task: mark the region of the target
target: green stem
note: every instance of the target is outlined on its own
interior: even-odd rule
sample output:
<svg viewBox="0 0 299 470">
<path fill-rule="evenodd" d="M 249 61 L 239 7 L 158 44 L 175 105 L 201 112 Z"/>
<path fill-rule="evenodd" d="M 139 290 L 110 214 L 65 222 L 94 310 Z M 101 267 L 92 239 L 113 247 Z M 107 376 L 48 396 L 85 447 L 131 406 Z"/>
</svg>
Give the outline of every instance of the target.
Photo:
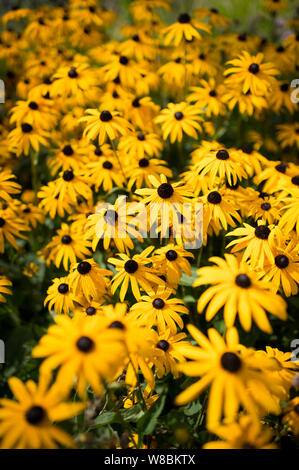
<svg viewBox="0 0 299 470">
<path fill-rule="evenodd" d="M 30 151 L 31 171 L 31 176 L 32 186 L 34 193 L 34 198 L 35 204 L 37 201 L 37 193 L 38 185 L 37 166 L 37 156 L 38 154 L 31 149 Z"/>
<path fill-rule="evenodd" d="M 128 186 L 128 182 L 123 169 L 121 162 L 117 153 L 117 152 L 114 141 L 111 138 L 110 140 L 114 154 L 117 160 L 121 170 L 126 186 Z"/>
</svg>

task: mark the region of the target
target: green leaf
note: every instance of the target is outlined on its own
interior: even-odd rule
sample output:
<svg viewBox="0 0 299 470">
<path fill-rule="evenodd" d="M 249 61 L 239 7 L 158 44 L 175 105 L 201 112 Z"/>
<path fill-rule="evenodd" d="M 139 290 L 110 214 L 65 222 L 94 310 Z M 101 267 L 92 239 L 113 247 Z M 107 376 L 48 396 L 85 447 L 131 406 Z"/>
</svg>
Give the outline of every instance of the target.
<svg viewBox="0 0 299 470">
<path fill-rule="evenodd" d="M 111 423 L 114 422 L 117 417 L 117 413 L 116 412 L 108 411 L 99 415 L 94 422 L 96 424 L 90 427 L 93 428 L 106 425 Z"/>
<path fill-rule="evenodd" d="M 120 410 L 120 413 L 122 417 L 125 422 L 135 422 L 135 423 L 144 415 L 144 411 L 142 409 L 141 405 L 138 404 L 126 409 Z"/>
<path fill-rule="evenodd" d="M 137 429 L 140 442 L 144 435 L 148 435 L 152 434 L 156 426 L 158 418 L 163 410 L 166 398 L 166 394 L 162 394 L 158 399 L 144 415 L 139 421 L 137 425 Z"/>
<path fill-rule="evenodd" d="M 183 273 L 181 278 L 180 281 L 180 285 L 188 287 L 192 286 L 194 281 L 198 278 L 198 274 L 197 276 L 196 272 L 198 269 L 199 268 L 195 266 L 191 266 L 191 271 L 192 275 L 190 276 L 189 276 L 185 273 Z"/>
</svg>

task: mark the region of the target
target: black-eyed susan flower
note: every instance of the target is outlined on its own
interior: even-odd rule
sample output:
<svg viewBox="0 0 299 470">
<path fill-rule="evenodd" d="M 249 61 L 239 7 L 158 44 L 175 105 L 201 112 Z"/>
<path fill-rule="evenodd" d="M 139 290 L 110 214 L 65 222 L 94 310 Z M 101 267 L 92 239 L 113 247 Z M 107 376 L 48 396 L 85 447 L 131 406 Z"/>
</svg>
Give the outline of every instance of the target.
<svg viewBox="0 0 299 470">
<path fill-rule="evenodd" d="M 154 355 L 154 346 L 155 342 L 154 331 L 148 327 L 144 319 L 135 317 L 131 313 L 127 313 L 127 305 L 124 303 L 117 303 L 115 306 L 111 305 L 102 306 L 102 312 L 106 329 L 118 332 L 123 342 L 127 356 L 126 384 L 131 388 L 136 386 L 138 379 L 138 373 L 140 369 L 150 389 L 154 391 L 155 381 L 152 369 L 152 363 Z"/>
<path fill-rule="evenodd" d="M 162 174 L 169 178 L 173 176 L 171 170 L 166 167 L 166 162 L 163 160 L 155 158 L 149 158 L 145 156 L 139 159 L 134 159 L 131 164 L 128 164 L 126 171 L 129 180 L 128 183 L 128 188 L 130 191 L 135 184 L 137 190 L 145 186 L 152 187 L 150 176 L 157 178 Z"/>
<path fill-rule="evenodd" d="M 73 226 L 63 223 L 60 229 L 57 230 L 57 235 L 55 235 L 45 248 L 48 252 L 46 264 L 54 263 L 58 269 L 62 263 L 65 270 L 67 271 L 70 264 L 76 263 L 77 259 L 81 259 L 82 260 L 91 255 L 91 252 L 88 247 L 89 243 L 85 240 L 83 238 L 81 233 L 74 230 Z"/>
<path fill-rule="evenodd" d="M 235 421 L 240 405 L 249 413 L 255 425 L 259 425 L 259 408 L 254 396 L 250 392 L 248 386 L 252 380 L 255 387 L 261 386 L 260 399 L 267 402 L 269 393 L 262 396 L 263 385 L 274 394 L 278 387 L 264 374 L 266 369 L 275 369 L 274 363 L 267 358 L 263 360 L 255 355 L 255 351 L 240 345 L 237 331 L 234 327 L 228 330 L 224 340 L 214 328 L 208 329 L 208 338 L 193 325 L 188 325 L 188 330 L 199 346 L 177 347 L 182 354 L 192 360 L 178 365 L 179 370 L 192 377 L 202 377 L 199 381 L 194 383 L 176 397 L 176 405 L 183 405 L 195 399 L 211 384 L 209 396 L 207 415 L 207 426 L 209 430 L 217 429 L 223 414 L 227 423 Z M 269 407 L 277 411 L 277 406 L 274 398 L 272 403 L 268 403 Z"/>
<path fill-rule="evenodd" d="M 69 282 L 68 277 L 62 277 L 60 278 L 56 278 L 52 280 L 52 285 L 48 288 L 46 297 L 44 303 L 45 307 L 48 303 L 49 312 L 53 309 L 56 313 L 63 313 L 68 314 L 74 310 L 75 306 L 74 302 L 75 300 L 75 296 Z"/>
<path fill-rule="evenodd" d="M 89 115 L 81 118 L 79 122 L 86 122 L 86 126 L 84 130 L 84 136 L 89 140 L 95 140 L 97 137 L 98 144 L 100 145 L 104 144 L 108 137 L 112 141 L 118 137 L 119 135 L 123 135 L 127 134 L 129 129 L 132 129 L 131 126 L 127 120 L 120 116 L 118 112 L 114 111 L 91 109 L 87 109 L 85 113 Z"/>
<path fill-rule="evenodd" d="M 250 263 L 253 268 L 257 266 L 262 269 L 266 260 L 270 261 L 272 264 L 274 261 L 273 249 L 275 243 L 281 239 L 281 232 L 277 226 L 271 225 L 270 226 L 266 225 L 260 220 L 259 220 L 256 227 L 250 225 L 244 222 L 244 227 L 237 228 L 225 236 L 230 236 L 239 237 L 239 238 L 230 242 L 226 247 L 226 249 L 230 248 L 231 253 L 234 253 L 245 250 L 242 255 L 245 261 L 249 260 Z"/>
<path fill-rule="evenodd" d="M 231 184 L 236 184 L 239 179 L 246 178 L 246 174 L 241 164 L 240 153 L 238 150 L 221 148 L 222 149 L 205 149 L 202 156 L 196 164 L 195 170 L 203 176 L 207 174 L 210 179 L 210 185 L 214 184 L 214 180 L 216 176 L 219 176 L 222 181 L 227 180 Z"/>
<path fill-rule="evenodd" d="M 173 291 L 171 288 L 164 286 L 158 286 L 157 290 L 145 295 L 141 296 L 140 301 L 131 307 L 131 312 L 138 318 L 140 318 L 149 325 L 157 325 L 159 332 L 164 332 L 168 327 L 172 334 L 176 334 L 178 325 L 182 330 L 184 325 L 183 320 L 180 314 L 188 314 L 189 312 L 183 301 L 178 298 L 170 298 Z"/>
<path fill-rule="evenodd" d="M 49 374 L 54 369 L 59 368 L 56 379 L 56 384 L 64 393 L 68 393 L 72 388 L 76 379 L 76 388 L 80 397 L 84 399 L 86 396 L 86 387 L 88 382 L 97 395 L 101 395 L 103 390 L 103 380 L 112 380 L 123 364 L 124 350 L 118 330 L 114 329 L 107 329 L 103 330 L 103 323 L 99 317 L 94 317 L 91 323 L 87 317 L 76 316 L 73 320 L 69 317 L 59 315 L 55 317 L 55 324 L 49 327 L 48 331 L 41 339 L 39 343 L 34 349 L 32 353 L 33 357 L 45 358 L 41 366 L 41 373 Z"/>
<path fill-rule="evenodd" d="M 105 192 L 112 190 L 114 186 L 123 187 L 125 182 L 125 175 L 122 171 L 119 163 L 119 159 L 112 155 L 110 156 L 104 157 L 97 161 L 92 161 L 86 165 L 85 169 L 90 181 L 95 187 L 97 192 L 101 186 Z"/>
<path fill-rule="evenodd" d="M 214 433 L 222 440 L 211 441 L 203 445 L 203 449 L 242 449 L 246 450 L 253 449 L 277 449 L 277 444 L 273 441 L 274 435 L 273 431 L 270 426 L 264 425 L 261 427 L 256 425 L 248 415 L 245 414 L 240 416 L 239 420 L 233 423 L 227 425 L 221 426 L 214 430 Z"/>
<path fill-rule="evenodd" d="M 228 62 L 228 65 L 232 65 L 223 74 L 231 76 L 225 80 L 227 84 L 242 84 L 242 90 L 245 94 L 248 90 L 256 95 L 266 95 L 273 84 L 275 84 L 275 80 L 274 76 L 279 73 L 274 64 L 270 62 L 264 62 L 264 56 L 261 52 L 255 56 L 251 56 L 247 51 L 243 51 L 237 59 L 234 59 Z"/>
<path fill-rule="evenodd" d="M 55 422 L 64 421 L 77 415 L 83 411 L 86 405 L 79 402 L 65 402 L 65 395 L 62 394 L 56 383 L 50 387 L 51 375 L 48 374 L 40 375 L 38 384 L 31 380 L 24 383 L 17 377 L 12 377 L 8 379 L 8 384 L 16 399 L 12 400 L 5 398 L 0 399 L 0 447 L 3 449 L 37 449 L 41 448 L 54 449 L 61 446 L 75 449 L 76 445 L 71 436 L 60 428 L 53 424 Z"/>
<path fill-rule="evenodd" d="M 168 104 L 167 108 L 162 109 L 159 115 L 155 119 L 156 124 L 162 124 L 162 131 L 163 139 L 166 141 L 169 135 L 171 144 L 176 141 L 181 142 L 185 133 L 197 140 L 198 136 L 197 131 L 202 132 L 202 126 L 198 123 L 203 120 L 200 114 L 202 113 L 201 109 L 197 106 L 190 105 L 185 102 L 182 102 L 177 104 L 171 103 Z"/>
<path fill-rule="evenodd" d="M 28 231 L 29 227 L 27 226 L 22 218 L 18 217 L 11 211 L 3 210 L 3 208 L 0 212 L 0 253 L 4 253 L 5 249 L 5 240 L 17 250 L 19 249 L 19 247 L 16 238 L 25 240 L 27 237 L 21 232 Z"/>
<path fill-rule="evenodd" d="M 209 260 L 214 263 L 214 266 L 201 268 L 196 272 L 200 277 L 194 281 L 194 287 L 213 283 L 213 287 L 208 288 L 200 297 L 198 301 L 198 311 L 202 313 L 207 304 L 209 305 L 206 311 L 206 320 L 210 321 L 223 306 L 224 308 L 223 312 L 225 324 L 228 328 L 234 325 L 237 313 L 239 318 L 241 325 L 246 331 L 250 331 L 253 319 L 260 329 L 268 333 L 272 332 L 271 326 L 266 314 L 266 311 L 276 316 L 282 320 L 287 320 L 286 304 L 282 297 L 272 292 L 272 285 L 268 282 L 259 280 L 257 274 L 251 270 L 247 263 L 243 262 L 239 263 L 236 257 L 225 253 L 225 259 L 214 257 Z"/>
<path fill-rule="evenodd" d="M 262 278 L 266 281 L 270 281 L 275 289 L 277 290 L 281 287 L 286 296 L 295 295 L 298 293 L 299 276 L 299 258 L 295 240 L 288 240 L 288 241 L 277 245 L 273 249 L 274 262 L 265 264 L 263 270 L 264 277 Z"/>
<path fill-rule="evenodd" d="M 198 29 L 205 32 L 209 33 L 211 29 L 210 25 L 208 24 L 193 18 L 187 13 L 181 13 L 178 17 L 176 22 L 169 26 L 165 28 L 162 32 L 163 35 L 165 35 L 164 44 L 169 45 L 173 41 L 174 46 L 178 46 L 184 39 L 188 40 L 192 40 L 193 38 L 200 39 L 202 37 L 198 30 Z"/>
<path fill-rule="evenodd" d="M 12 282 L 5 276 L 0 276 L 0 302 L 5 303 L 7 300 L 4 296 L 3 294 L 10 295 L 12 295 L 10 288 L 12 286 Z"/>
<path fill-rule="evenodd" d="M 111 282 L 111 289 L 113 294 L 115 293 L 119 286 L 121 286 L 119 297 L 122 303 L 126 295 L 130 284 L 134 296 L 138 301 L 141 297 L 139 284 L 145 292 L 151 291 L 154 285 L 163 285 L 164 283 L 157 275 L 152 267 L 147 266 L 145 265 L 152 264 L 152 259 L 148 257 L 152 252 L 155 246 L 150 246 L 145 249 L 139 254 L 134 255 L 131 257 L 122 253 L 118 253 L 118 258 L 109 258 L 108 263 L 115 265 L 117 272 L 114 276 Z"/>
<path fill-rule="evenodd" d="M 184 344 L 187 348 L 189 344 L 187 341 L 181 341 L 186 338 L 186 334 L 182 332 L 176 334 L 172 332 L 168 327 L 165 331 L 159 333 L 159 334 L 155 332 L 155 340 L 156 356 L 154 360 L 156 370 L 158 378 L 161 378 L 170 373 L 172 374 L 174 378 L 178 378 L 179 374 L 177 363 L 182 363 L 185 359 L 181 352 L 177 350 L 176 346 L 179 342 L 181 348 Z"/>
<path fill-rule="evenodd" d="M 112 242 L 120 252 L 125 252 L 134 248 L 134 239 L 142 241 L 142 239 L 132 222 L 135 210 L 131 211 L 129 206 L 123 197 L 118 197 L 114 205 L 107 205 L 107 203 L 99 203 L 96 208 L 95 214 L 91 214 L 86 222 L 85 227 L 86 231 L 85 236 L 86 240 L 91 240 L 91 246 L 93 251 L 95 251 L 101 239 L 103 241 L 103 246 L 106 251 Z"/>
<path fill-rule="evenodd" d="M 163 275 L 165 272 L 166 279 L 169 284 L 173 287 L 177 287 L 183 272 L 190 276 L 191 276 L 191 266 L 189 260 L 195 257 L 192 253 L 185 250 L 182 245 L 178 245 L 169 243 L 169 244 L 156 250 L 155 250 L 153 262 L 155 266 L 160 272 L 162 268 Z"/>
<path fill-rule="evenodd" d="M 207 117 L 216 116 L 224 114 L 226 110 L 225 106 L 222 100 L 222 96 L 226 88 L 221 84 L 216 84 L 215 78 L 210 78 L 209 82 L 205 80 L 200 80 L 199 85 L 201 86 L 191 87 L 190 89 L 192 93 L 189 94 L 187 99 L 189 103 L 193 103 L 204 111 Z"/>
<path fill-rule="evenodd" d="M 13 174 L 12 174 L 10 170 L 5 168 L 1 168 L 0 175 L 0 197 L 6 201 L 8 201 L 11 199 L 12 195 L 18 194 L 21 190 L 21 186 L 19 184 L 12 180 L 16 178 L 17 177 Z"/>
<path fill-rule="evenodd" d="M 91 258 L 72 265 L 70 273 L 68 277 L 69 284 L 73 291 L 75 295 L 84 295 L 87 300 L 91 299 L 98 299 L 106 292 L 107 288 L 107 276 L 111 276 L 112 272 L 109 270 L 100 268 L 98 264 Z"/>
<path fill-rule="evenodd" d="M 9 133 L 8 137 L 9 141 L 10 151 L 14 152 L 18 157 L 23 153 L 28 156 L 31 148 L 37 152 L 38 152 L 41 146 L 47 146 L 49 134 L 44 130 L 35 127 L 29 123 L 25 122 L 18 126 Z"/>
<path fill-rule="evenodd" d="M 129 134 L 120 138 L 118 149 L 126 154 L 130 158 L 141 159 L 145 157 L 158 157 L 163 147 L 163 145 L 157 134 L 145 132 L 137 132 L 135 133 Z"/>
<path fill-rule="evenodd" d="M 299 127 L 297 123 L 292 123 L 288 124 L 281 124 L 277 126 L 277 138 L 282 148 L 296 146 L 298 150 L 299 148 Z"/>
</svg>

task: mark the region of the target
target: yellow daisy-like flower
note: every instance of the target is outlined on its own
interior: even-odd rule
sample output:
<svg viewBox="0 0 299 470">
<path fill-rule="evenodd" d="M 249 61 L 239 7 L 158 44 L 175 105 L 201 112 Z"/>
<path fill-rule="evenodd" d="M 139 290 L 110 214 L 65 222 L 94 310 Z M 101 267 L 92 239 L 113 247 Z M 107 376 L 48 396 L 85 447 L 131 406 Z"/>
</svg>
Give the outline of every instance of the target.
<svg viewBox="0 0 299 470">
<path fill-rule="evenodd" d="M 148 156 L 151 157 L 153 156 L 158 157 L 163 145 L 157 134 L 144 132 L 137 132 L 133 134 L 129 134 L 120 138 L 118 150 L 123 152 L 130 158 L 141 159 Z"/>
<path fill-rule="evenodd" d="M 91 299 L 97 299 L 102 296 L 106 292 L 107 288 L 107 278 L 104 276 L 110 276 L 113 274 L 110 270 L 102 269 L 99 266 L 93 259 L 87 259 L 71 266 L 71 270 L 68 279 L 71 288 L 76 296 L 80 295 L 84 295 L 87 300 Z"/>
<path fill-rule="evenodd" d="M 226 150 L 225 148 L 217 149 L 212 149 L 206 148 L 204 151 L 199 161 L 195 164 L 194 169 L 196 172 L 202 176 L 208 175 L 211 186 L 214 183 L 215 179 L 218 175 L 223 182 L 226 180 L 232 185 L 237 183 L 238 179 L 247 178 L 247 176 L 242 166 L 242 159 L 240 155 L 240 151 L 233 149 Z"/>
<path fill-rule="evenodd" d="M 191 252 L 186 251 L 181 245 L 169 244 L 164 247 L 156 250 L 153 260 L 154 265 L 158 271 L 165 275 L 168 284 L 171 286 L 176 288 L 179 283 L 181 277 L 183 272 L 190 276 L 191 276 L 191 267 L 188 258 L 193 260 L 194 256 Z"/>
<path fill-rule="evenodd" d="M 163 35 L 165 35 L 164 43 L 167 47 L 173 40 L 173 45 L 177 46 L 181 43 L 183 39 L 187 40 L 191 40 L 194 38 L 201 39 L 201 34 L 197 31 L 198 29 L 209 33 L 211 29 L 210 25 L 201 21 L 191 18 L 188 13 L 181 13 L 178 17 L 177 22 L 165 28 L 162 32 Z"/>
<path fill-rule="evenodd" d="M 148 292 L 152 290 L 153 285 L 165 284 L 155 273 L 154 268 L 145 266 L 152 263 L 152 259 L 148 257 L 155 247 L 151 246 L 141 252 L 140 254 L 134 255 L 131 259 L 127 254 L 118 253 L 119 258 L 109 258 L 107 262 L 116 266 L 117 273 L 113 278 L 111 282 L 111 288 L 113 295 L 121 284 L 120 294 L 119 295 L 121 302 L 123 302 L 130 284 L 131 286 L 134 297 L 139 300 L 141 296 L 139 286 L 140 285 L 144 291 Z"/>
<path fill-rule="evenodd" d="M 157 352 L 157 356 L 155 357 L 154 362 L 157 373 L 157 377 L 161 378 L 170 373 L 172 374 L 174 378 L 179 378 L 179 372 L 177 364 L 184 362 L 185 359 L 181 352 L 177 350 L 177 343 L 182 347 L 182 345 L 189 346 L 188 341 L 181 341 L 186 338 L 186 334 L 182 332 L 177 334 L 173 333 L 169 328 L 164 331 L 159 333 L 159 334 L 155 332 L 155 347 Z"/>
<path fill-rule="evenodd" d="M 281 147 L 283 148 L 295 146 L 299 149 L 299 125 L 296 123 L 292 123 L 290 124 L 281 124 L 277 126 L 277 138 L 280 143 Z"/>
<path fill-rule="evenodd" d="M 161 174 L 159 179 L 152 175 L 148 177 L 153 189 L 147 188 L 138 189 L 134 192 L 142 197 L 143 195 L 142 203 L 148 206 L 150 211 L 149 214 L 149 223 L 151 228 L 155 227 L 159 213 L 161 213 L 160 229 L 161 233 L 161 237 L 168 233 L 169 222 L 174 220 L 177 215 L 182 213 L 182 205 L 185 203 L 191 203 L 187 196 L 191 197 L 192 193 L 189 187 L 180 182 L 174 183 L 168 183 L 165 174 Z"/>
<path fill-rule="evenodd" d="M 130 310 L 134 316 L 143 320 L 150 326 L 157 325 L 159 332 L 163 332 L 168 328 L 173 335 L 177 332 L 177 325 L 183 330 L 184 324 L 180 314 L 188 314 L 189 312 L 182 299 L 174 298 L 169 298 L 173 292 L 171 288 L 159 285 L 155 292 L 149 293 L 149 295 L 141 297 L 139 302 L 133 305 Z"/>
<path fill-rule="evenodd" d="M 39 378 L 39 383 L 37 384 L 31 380 L 24 383 L 16 377 L 12 377 L 8 379 L 8 384 L 10 388 L 17 400 L 12 400 L 5 398 L 0 399 L 0 449 L 56 449 L 61 445 L 68 448 L 75 448 L 76 445 L 71 436 L 61 429 L 55 426 L 52 422 L 64 421 L 77 415 L 83 411 L 86 406 L 84 403 L 76 402 L 64 402 L 64 396 L 56 383 L 49 388 L 51 379 L 51 375 L 47 374 L 41 374 Z"/>
<path fill-rule="evenodd" d="M 126 170 L 129 180 L 128 185 L 128 189 L 131 190 L 135 183 L 137 189 L 139 189 L 143 186 L 152 186 L 151 180 L 151 176 L 159 178 L 160 173 L 171 179 L 172 175 L 172 171 L 165 166 L 166 162 L 162 160 L 155 158 L 148 158 L 144 156 L 144 157 L 137 160 L 134 159 L 132 163 L 127 166 Z"/>
<path fill-rule="evenodd" d="M 75 305 L 74 306 L 75 297 L 72 288 L 70 287 L 68 277 L 62 277 L 60 278 L 56 278 L 52 280 L 52 285 L 48 288 L 47 293 L 48 294 L 44 302 L 45 307 L 48 303 L 49 312 L 53 308 L 56 313 L 63 313 L 68 314 L 72 311 L 74 311 Z"/>
<path fill-rule="evenodd" d="M 0 276 L 0 302 L 4 303 L 7 301 L 5 297 L 1 294 L 5 294 L 12 295 L 12 293 L 10 289 L 8 288 L 12 286 L 12 282 L 5 276 Z"/>
<path fill-rule="evenodd" d="M 203 117 L 199 116 L 202 112 L 198 106 L 189 105 L 187 102 L 182 102 L 177 104 L 171 103 L 168 104 L 167 108 L 162 109 L 161 113 L 153 120 L 158 124 L 162 124 L 162 129 L 163 139 L 166 140 L 170 135 L 170 142 L 173 143 L 176 141 L 181 142 L 183 138 L 183 132 L 195 139 L 199 138 L 196 131 L 202 132 L 202 128 L 199 122 L 203 121 Z"/>
<path fill-rule="evenodd" d="M 273 441 L 273 432 L 270 427 L 265 425 L 261 427 L 256 425 L 248 415 L 241 415 L 238 421 L 227 425 L 221 426 L 214 430 L 214 433 L 222 440 L 211 441 L 203 445 L 203 449 L 242 449 L 246 450 L 253 449 L 277 449 L 277 445 Z"/>
<path fill-rule="evenodd" d="M 118 197 L 114 205 L 107 205 L 107 203 L 99 203 L 96 208 L 96 213 L 89 216 L 85 225 L 86 234 L 84 235 L 87 240 L 92 240 L 92 250 L 95 251 L 101 239 L 103 240 L 103 244 L 104 250 L 108 250 L 109 246 L 113 243 L 121 253 L 134 248 L 133 239 L 142 241 L 142 239 L 132 222 L 135 210 L 130 210 L 130 206 L 123 197 Z"/>
<path fill-rule="evenodd" d="M 279 72 L 271 62 L 264 62 L 264 56 L 261 52 L 255 56 L 251 56 L 247 51 L 243 51 L 237 59 L 233 59 L 227 63 L 232 66 L 225 70 L 224 75 L 231 75 L 226 81 L 227 84 L 242 84 L 242 90 L 245 94 L 248 90 L 256 95 L 266 95 L 271 87 L 276 81 L 273 76 L 279 74 Z"/>
<path fill-rule="evenodd" d="M 236 257 L 229 254 L 225 254 L 225 259 L 215 257 L 209 258 L 216 266 L 209 266 L 200 268 L 197 272 L 199 278 L 195 280 L 193 287 L 209 284 L 213 284 L 213 287 L 208 288 L 200 297 L 198 301 L 198 310 L 201 314 L 208 303 L 209 303 L 206 313 L 206 320 L 210 321 L 223 306 L 224 308 L 223 314 L 225 323 L 228 328 L 233 326 L 235 322 L 236 316 L 238 314 L 241 325 L 246 331 L 250 331 L 253 319 L 260 329 L 267 333 L 271 333 L 272 329 L 266 314 L 266 310 L 282 320 L 287 320 L 286 303 L 282 297 L 274 293 L 271 283 L 259 280 L 257 274 L 249 268 L 248 264 L 243 261 L 239 263 Z"/>
<path fill-rule="evenodd" d="M 175 403 L 180 406 L 196 399 L 211 383 L 207 413 L 207 426 L 210 431 L 217 430 L 223 414 L 227 423 L 235 422 L 240 405 L 247 411 L 255 424 L 259 426 L 259 403 L 264 403 L 267 409 L 277 413 L 277 405 L 275 398 L 278 386 L 265 375 L 265 370 L 275 370 L 276 366 L 271 359 L 257 357 L 254 350 L 245 347 L 240 344 L 238 334 L 235 328 L 228 329 L 225 341 L 213 327 L 208 330 L 208 338 L 204 335 L 193 325 L 188 325 L 187 329 L 199 346 L 177 346 L 178 350 L 187 358 L 192 360 L 178 366 L 180 371 L 192 377 L 202 377 L 199 381 L 190 386 L 176 397 Z M 252 382 L 255 388 L 260 388 L 258 403 L 256 397 L 252 395 L 248 386 Z M 266 386 L 266 393 L 264 392 Z"/>
<path fill-rule="evenodd" d="M 0 198 L 5 200 L 6 201 L 10 201 L 11 199 L 11 195 L 13 195 L 18 194 L 21 190 L 21 186 L 17 183 L 11 180 L 16 178 L 16 177 L 9 169 L 1 168 L 0 175 Z"/>
<path fill-rule="evenodd" d="M 262 269 L 267 260 L 273 263 L 274 259 L 273 248 L 275 243 L 281 239 L 281 233 L 277 226 L 272 225 L 268 226 L 264 224 L 260 219 L 255 227 L 245 223 L 244 222 L 244 227 L 237 228 L 225 235 L 239 237 L 239 238 L 230 242 L 226 247 L 226 249 L 231 248 L 231 252 L 233 253 L 244 250 L 243 255 L 243 260 L 246 261 L 248 260 L 253 268 L 258 267 Z"/>
<path fill-rule="evenodd" d="M 37 152 L 39 151 L 41 145 L 47 147 L 49 134 L 45 131 L 40 128 L 37 128 L 32 125 L 25 122 L 11 131 L 8 136 L 10 151 L 14 152 L 19 157 L 23 152 L 25 156 L 28 155 L 30 151 L 31 147 Z"/>
<path fill-rule="evenodd" d="M 274 263 L 265 264 L 263 271 L 265 281 L 270 281 L 277 291 L 281 285 L 283 291 L 286 296 L 296 295 L 298 293 L 299 275 L 299 260 L 298 249 L 294 240 L 288 240 L 287 242 L 278 245 L 273 248 Z"/>
<path fill-rule="evenodd" d="M 101 395 L 103 390 L 102 380 L 112 381 L 124 363 L 124 357 L 125 353 L 119 332 L 115 329 L 103 329 L 103 323 L 100 317 L 95 316 L 92 321 L 85 317 L 78 316 L 73 319 L 66 316 L 56 315 L 55 320 L 56 324 L 49 327 L 48 331 L 41 339 L 39 343 L 32 351 L 32 357 L 45 358 L 41 366 L 41 373 L 48 373 L 59 367 L 56 378 L 56 384 L 64 393 L 68 393 L 72 388 L 76 379 L 76 388 L 81 399 L 86 398 L 86 387 L 88 382 L 97 395 Z"/>
<path fill-rule="evenodd" d="M 28 231 L 29 227 L 25 224 L 22 218 L 18 217 L 11 211 L 0 210 L 0 253 L 4 253 L 5 249 L 5 239 L 18 251 L 19 247 L 15 237 L 20 238 L 25 240 L 27 237 L 20 232 L 24 231 Z"/>
<path fill-rule="evenodd" d="M 83 136 L 90 140 L 88 141 L 97 139 L 100 146 L 107 140 L 107 137 L 112 141 L 117 138 L 121 135 L 127 134 L 129 130 L 132 130 L 130 123 L 125 119 L 119 116 L 119 113 L 115 111 L 109 112 L 111 111 L 104 110 L 102 111 L 94 109 L 87 109 L 85 113 L 89 115 L 81 118 L 79 121 L 88 123 L 84 130 Z"/>
<path fill-rule="evenodd" d="M 81 260 L 92 254 L 88 247 L 89 243 L 83 240 L 82 239 L 82 234 L 74 230 L 73 226 L 63 223 L 57 233 L 46 246 L 45 249 L 48 250 L 48 256 L 46 262 L 49 265 L 52 261 L 58 269 L 62 263 L 65 270 L 67 271 L 70 264 L 76 263 L 78 257 Z"/>
<path fill-rule="evenodd" d="M 200 80 L 200 86 L 192 87 L 189 89 L 193 92 L 187 97 L 187 102 L 193 103 L 197 106 L 203 109 L 207 116 L 208 117 L 221 115 L 225 114 L 226 109 L 222 99 L 223 93 L 224 95 L 225 87 L 221 84 L 216 84 L 215 78 L 210 78 L 209 82 L 205 80 Z"/>
</svg>

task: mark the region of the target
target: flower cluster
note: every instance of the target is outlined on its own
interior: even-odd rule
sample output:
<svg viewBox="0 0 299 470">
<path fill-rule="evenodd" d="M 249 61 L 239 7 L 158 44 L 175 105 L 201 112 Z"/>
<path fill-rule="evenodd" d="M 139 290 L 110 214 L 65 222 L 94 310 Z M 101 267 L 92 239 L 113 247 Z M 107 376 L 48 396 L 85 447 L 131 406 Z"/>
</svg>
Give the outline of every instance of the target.
<svg viewBox="0 0 299 470">
<path fill-rule="evenodd" d="M 8 389 L 0 380 L 0 448 L 110 447 L 148 448 L 171 445 L 213 448 L 277 448 L 286 439 L 295 440 L 299 430 L 298 358 L 293 358 L 290 343 L 298 335 L 299 233 L 299 169 L 296 153 L 299 149 L 298 103 L 291 99 L 291 82 L 298 68 L 299 20 L 287 20 L 290 34 L 268 39 L 235 30 L 231 20 L 212 7 L 179 13 L 170 25 L 164 22 L 173 0 L 133 0 L 128 8 L 132 22 L 115 29 L 116 13 L 99 6 L 96 0 L 69 0 L 64 7 L 18 8 L 3 14 L 0 38 L 0 61 L 4 64 L 6 100 L 1 109 L 0 196 L 0 298 L 4 332 L 14 337 L 14 328 L 33 331 L 26 359 L 13 369 L 7 364 Z M 288 6 L 286 1 L 267 0 L 262 4 L 270 25 Z M 190 235 L 197 222 L 197 204 L 202 218 L 201 247 L 189 248 Z M 209 443 L 198 436 L 203 429 L 216 436 Z M 155 412 L 154 426 L 144 426 Z M 193 209 L 186 217 L 185 205 Z"/>
</svg>

